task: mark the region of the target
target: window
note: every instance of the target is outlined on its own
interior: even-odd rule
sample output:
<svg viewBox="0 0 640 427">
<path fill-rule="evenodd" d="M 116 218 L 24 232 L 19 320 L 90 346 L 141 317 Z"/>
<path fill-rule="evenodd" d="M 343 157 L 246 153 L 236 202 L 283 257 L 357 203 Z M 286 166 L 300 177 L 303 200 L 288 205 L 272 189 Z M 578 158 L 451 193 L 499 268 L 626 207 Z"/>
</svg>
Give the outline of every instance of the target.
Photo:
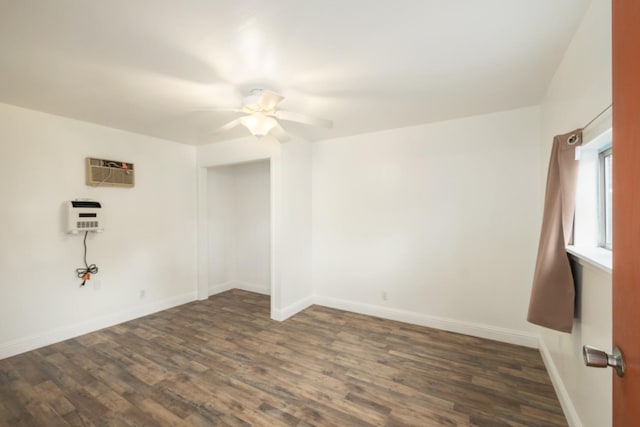
<svg viewBox="0 0 640 427">
<path fill-rule="evenodd" d="M 599 246 L 611 250 L 612 246 L 612 151 L 610 147 L 600 152 L 599 157 L 599 164 L 600 168 L 599 179 L 599 188 L 600 186 L 599 201 L 600 216 L 599 227 Z"/>
<path fill-rule="evenodd" d="M 583 145 L 576 150 L 576 157 L 579 161 L 579 170 L 577 186 L 575 220 L 573 245 L 566 248 L 569 252 L 580 259 L 611 273 L 612 255 L 611 247 L 612 241 L 612 191 L 612 135 L 610 115 L 584 131 L 583 136 Z"/>
</svg>

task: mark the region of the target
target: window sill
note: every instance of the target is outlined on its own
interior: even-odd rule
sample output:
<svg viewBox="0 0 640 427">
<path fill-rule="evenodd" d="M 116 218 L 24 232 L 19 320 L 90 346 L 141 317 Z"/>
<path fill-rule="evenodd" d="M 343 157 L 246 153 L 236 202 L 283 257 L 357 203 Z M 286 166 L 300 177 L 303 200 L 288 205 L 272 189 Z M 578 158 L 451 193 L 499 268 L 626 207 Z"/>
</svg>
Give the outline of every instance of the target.
<svg viewBox="0 0 640 427">
<path fill-rule="evenodd" d="M 566 251 L 570 254 L 576 257 L 579 261 L 583 261 L 590 265 L 608 273 L 611 274 L 612 270 L 612 252 L 609 250 L 597 247 L 587 247 L 567 246 Z"/>
</svg>

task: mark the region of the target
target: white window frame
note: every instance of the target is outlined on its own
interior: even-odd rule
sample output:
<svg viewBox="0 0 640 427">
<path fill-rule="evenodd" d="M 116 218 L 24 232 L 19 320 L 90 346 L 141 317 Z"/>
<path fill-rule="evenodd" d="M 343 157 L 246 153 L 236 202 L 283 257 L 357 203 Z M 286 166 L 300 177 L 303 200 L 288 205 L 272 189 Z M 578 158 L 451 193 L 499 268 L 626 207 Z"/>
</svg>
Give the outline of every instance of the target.
<svg viewBox="0 0 640 427">
<path fill-rule="evenodd" d="M 576 150 L 576 158 L 579 162 L 579 172 L 576 195 L 576 207 L 574 229 L 574 238 L 573 245 L 566 247 L 568 252 L 594 266 L 609 273 L 612 267 L 612 251 L 601 246 L 600 226 L 602 215 L 600 208 L 600 201 L 602 197 L 600 187 L 600 153 L 612 145 L 612 122 L 611 109 L 583 131 L 583 145 Z"/>
<path fill-rule="evenodd" d="M 607 157 L 612 155 L 612 148 L 610 144 L 604 148 L 600 150 L 598 162 L 599 162 L 599 195 L 598 200 L 599 210 L 598 233 L 599 236 L 598 241 L 598 246 L 609 250 L 613 249 L 608 241 L 607 227 L 607 222 L 612 219 L 607 217 L 606 213 L 607 189 L 606 170 L 605 166 L 606 158 Z"/>
</svg>

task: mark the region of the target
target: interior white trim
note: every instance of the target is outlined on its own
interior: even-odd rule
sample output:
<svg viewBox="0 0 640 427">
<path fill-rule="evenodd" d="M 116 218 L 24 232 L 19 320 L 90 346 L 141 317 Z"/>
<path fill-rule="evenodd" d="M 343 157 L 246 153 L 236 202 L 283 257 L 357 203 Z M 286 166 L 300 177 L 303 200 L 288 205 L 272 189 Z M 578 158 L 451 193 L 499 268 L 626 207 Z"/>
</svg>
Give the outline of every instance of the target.
<svg viewBox="0 0 640 427">
<path fill-rule="evenodd" d="M 316 295 L 313 302 L 319 305 L 387 319 L 459 333 L 533 348 L 538 348 L 539 339 L 536 335 L 514 330 L 460 320 L 452 319 L 378 306 L 329 297 Z"/>
<path fill-rule="evenodd" d="M 208 288 L 208 296 L 211 296 L 216 295 L 220 293 L 225 292 L 234 288 L 233 283 L 234 282 L 229 281 L 227 282 L 221 283 L 214 286 Z"/>
<path fill-rule="evenodd" d="M 567 246 L 566 251 L 570 254 L 582 265 L 592 266 L 609 274 L 612 274 L 612 251 L 603 248 L 593 247 Z"/>
<path fill-rule="evenodd" d="M 197 264 L 198 280 L 198 299 L 203 300 L 209 296 L 233 288 L 223 289 L 216 292 L 209 288 L 208 266 L 209 252 L 207 236 L 208 236 L 207 211 L 207 177 L 209 168 L 234 165 L 257 161 L 268 161 L 270 165 L 270 197 L 271 239 L 270 243 L 271 265 L 270 301 L 272 317 L 274 313 L 280 311 L 280 295 L 279 266 L 280 260 L 278 251 L 279 247 L 280 231 L 278 224 L 280 217 L 280 167 L 279 152 L 269 152 L 260 153 L 237 153 L 231 156 L 224 156 L 220 159 L 206 161 L 199 164 L 197 173 L 198 207 L 197 215 L 198 221 L 198 260 Z M 280 144 L 275 140 L 276 147 Z"/>
<path fill-rule="evenodd" d="M 229 281 L 214 286 L 209 288 L 208 295 L 211 296 L 233 289 L 237 289 L 260 294 L 265 295 L 270 295 L 270 287 L 268 284 L 266 285 L 237 281 Z"/>
<path fill-rule="evenodd" d="M 197 293 L 194 291 L 180 295 L 127 308 L 117 312 L 75 324 L 52 330 L 47 332 L 18 339 L 4 343 L 0 343 L 0 359 L 7 358 L 22 353 L 33 350 L 69 339 L 132 320 L 141 317 L 178 306 L 196 300 Z"/>
<path fill-rule="evenodd" d="M 232 288 L 243 290 L 260 294 L 265 295 L 270 295 L 270 284 L 261 284 L 253 283 L 238 281 L 231 281 Z"/>
<path fill-rule="evenodd" d="M 580 419 L 577 411 L 573 403 L 550 353 L 543 339 L 539 339 L 539 350 L 553 386 L 555 390 L 567 421 L 570 427 L 583 427 L 583 424 Z"/>
<path fill-rule="evenodd" d="M 305 309 L 309 307 L 315 303 L 313 296 L 309 296 L 289 305 L 281 310 L 276 310 L 272 311 L 271 319 L 279 321 L 283 321 L 289 318 Z"/>
</svg>

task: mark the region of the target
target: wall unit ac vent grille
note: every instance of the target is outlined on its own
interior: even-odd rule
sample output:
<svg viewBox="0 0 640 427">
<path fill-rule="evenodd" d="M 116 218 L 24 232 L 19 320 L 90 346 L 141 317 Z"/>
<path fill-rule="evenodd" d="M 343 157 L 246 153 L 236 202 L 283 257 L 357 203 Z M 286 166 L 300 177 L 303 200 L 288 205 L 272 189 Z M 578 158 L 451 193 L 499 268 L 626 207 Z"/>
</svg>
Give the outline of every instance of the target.
<svg viewBox="0 0 640 427">
<path fill-rule="evenodd" d="M 134 164 L 125 162 L 102 159 L 91 158 L 87 158 L 86 167 L 86 181 L 87 185 L 96 186 L 111 186 L 134 187 L 135 183 L 135 169 Z"/>
</svg>

